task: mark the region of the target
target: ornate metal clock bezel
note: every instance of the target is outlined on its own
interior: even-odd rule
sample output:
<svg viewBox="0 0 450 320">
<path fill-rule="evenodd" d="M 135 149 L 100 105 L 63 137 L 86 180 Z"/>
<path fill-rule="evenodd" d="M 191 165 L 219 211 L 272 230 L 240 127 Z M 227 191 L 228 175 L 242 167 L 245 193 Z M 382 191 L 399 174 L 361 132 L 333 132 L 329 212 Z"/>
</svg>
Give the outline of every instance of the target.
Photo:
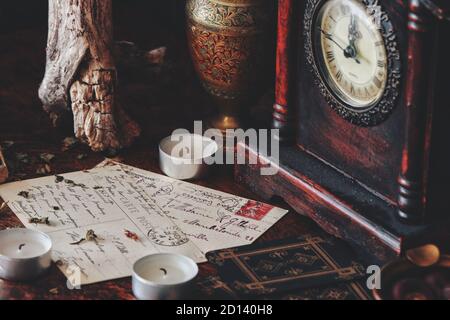
<svg viewBox="0 0 450 320">
<path fill-rule="evenodd" d="M 380 9 L 381 34 L 386 48 L 388 67 L 387 66 L 388 74 L 385 90 L 382 96 L 378 102 L 364 110 L 357 110 L 343 101 L 334 93 L 326 82 L 317 63 L 317 56 L 313 45 L 314 39 L 314 32 L 313 27 L 319 11 L 322 6 L 327 0 L 307 0 L 304 18 L 304 30 L 306 59 L 310 66 L 317 85 L 328 104 L 338 115 L 353 124 L 364 127 L 375 126 L 381 123 L 387 119 L 397 104 L 399 93 L 401 74 L 401 64 L 396 35 L 392 24 L 386 12 Z M 360 0 L 365 6 L 378 6 L 378 0 Z"/>
</svg>

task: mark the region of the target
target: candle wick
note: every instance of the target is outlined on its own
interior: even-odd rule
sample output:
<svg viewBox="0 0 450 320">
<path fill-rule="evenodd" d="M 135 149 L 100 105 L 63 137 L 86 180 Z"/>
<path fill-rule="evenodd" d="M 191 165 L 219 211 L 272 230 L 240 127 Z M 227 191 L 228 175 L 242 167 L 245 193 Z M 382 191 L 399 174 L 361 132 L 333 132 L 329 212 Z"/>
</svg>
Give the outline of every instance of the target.
<svg viewBox="0 0 450 320">
<path fill-rule="evenodd" d="M 26 244 L 20 244 L 19 247 L 19 251 L 23 250 L 22 249 L 25 245 Z"/>
<path fill-rule="evenodd" d="M 165 277 L 167 274 L 167 270 L 164 268 L 160 268 L 161 271 L 163 271 Z"/>
</svg>

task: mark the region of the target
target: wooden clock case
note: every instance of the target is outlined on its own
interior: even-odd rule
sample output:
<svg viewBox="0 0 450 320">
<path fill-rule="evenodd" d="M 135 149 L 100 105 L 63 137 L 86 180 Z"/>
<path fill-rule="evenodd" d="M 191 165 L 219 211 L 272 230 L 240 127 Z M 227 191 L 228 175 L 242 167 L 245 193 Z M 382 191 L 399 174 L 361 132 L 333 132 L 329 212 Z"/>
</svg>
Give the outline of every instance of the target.
<svg viewBox="0 0 450 320">
<path fill-rule="evenodd" d="M 363 126 L 350 123 L 331 108 L 308 61 L 308 47 L 305 43 L 305 29 L 308 3 L 327 0 L 279 0 L 276 96 L 273 117 L 273 127 L 280 130 L 281 147 L 279 163 L 242 143 L 237 147 L 245 149 L 247 157 L 258 155 L 259 165 L 236 165 L 235 178 L 268 199 L 274 196 L 281 197 L 298 212 L 312 218 L 326 231 L 350 242 L 371 260 L 386 261 L 401 254 L 405 249 L 429 242 L 437 242 L 450 233 L 450 164 L 449 85 L 450 51 L 446 43 L 450 30 L 448 20 L 449 4 L 444 1 L 424 0 L 368 1 L 381 6 L 394 33 L 385 34 L 385 42 L 398 56 L 398 82 L 395 86 L 395 106 L 386 119 L 375 125 Z M 260 176 L 260 167 L 268 164 L 279 167 L 278 174 L 271 176 Z"/>
</svg>

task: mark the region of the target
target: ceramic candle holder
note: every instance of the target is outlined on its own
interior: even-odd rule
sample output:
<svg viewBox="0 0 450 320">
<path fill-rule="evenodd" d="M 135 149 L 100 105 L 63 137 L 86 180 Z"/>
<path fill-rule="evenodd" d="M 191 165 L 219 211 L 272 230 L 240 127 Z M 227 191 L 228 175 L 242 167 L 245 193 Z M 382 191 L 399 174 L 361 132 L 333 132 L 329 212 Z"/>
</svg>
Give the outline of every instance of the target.
<svg viewBox="0 0 450 320">
<path fill-rule="evenodd" d="M 0 278 L 15 281 L 25 281 L 34 279 L 44 273 L 51 266 L 51 256 L 52 242 L 49 236 L 41 232 L 33 230 L 32 229 L 9 229 L 0 231 Z"/>
<path fill-rule="evenodd" d="M 187 180 L 200 178 L 206 175 L 211 166 L 207 164 L 218 150 L 219 146 L 214 140 L 197 134 L 178 134 L 167 137 L 161 141 L 159 146 L 160 156 L 160 168 L 167 176 L 181 180 Z"/>
<path fill-rule="evenodd" d="M 198 266 L 193 260 L 185 256 L 177 254 L 162 253 L 147 256 L 142 258 L 135 263 L 133 267 L 132 284 L 132 289 L 136 298 L 140 300 L 175 300 L 185 297 L 191 287 L 192 282 L 198 273 Z"/>
</svg>

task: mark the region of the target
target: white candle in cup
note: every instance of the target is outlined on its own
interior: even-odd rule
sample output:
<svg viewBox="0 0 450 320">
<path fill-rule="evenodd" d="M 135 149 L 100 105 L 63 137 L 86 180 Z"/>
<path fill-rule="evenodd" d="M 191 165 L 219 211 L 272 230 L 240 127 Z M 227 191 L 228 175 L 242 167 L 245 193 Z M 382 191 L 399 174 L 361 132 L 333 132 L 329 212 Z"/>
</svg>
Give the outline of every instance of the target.
<svg viewBox="0 0 450 320">
<path fill-rule="evenodd" d="M 18 229 L 9 229 L 0 231 L 0 278 L 16 281 L 24 281 L 33 279 L 45 272 L 51 266 L 51 253 L 52 243 L 50 237 L 41 232 L 33 230 L 20 228 Z"/>
<path fill-rule="evenodd" d="M 135 263 L 133 267 L 132 286 L 133 292 L 136 298 L 143 300 L 159 300 L 178 299 L 182 297 L 185 293 L 191 289 L 192 281 L 198 273 L 198 268 L 196 263 L 191 259 L 183 255 L 166 253 L 148 255 L 142 258 Z"/>
<path fill-rule="evenodd" d="M 159 148 L 160 168 L 168 176 L 176 179 L 185 180 L 200 178 L 206 174 L 214 155 L 219 149 L 219 145 L 213 139 L 196 134 L 185 133 L 187 134 L 177 134 L 164 138 L 160 143 Z"/>
</svg>

